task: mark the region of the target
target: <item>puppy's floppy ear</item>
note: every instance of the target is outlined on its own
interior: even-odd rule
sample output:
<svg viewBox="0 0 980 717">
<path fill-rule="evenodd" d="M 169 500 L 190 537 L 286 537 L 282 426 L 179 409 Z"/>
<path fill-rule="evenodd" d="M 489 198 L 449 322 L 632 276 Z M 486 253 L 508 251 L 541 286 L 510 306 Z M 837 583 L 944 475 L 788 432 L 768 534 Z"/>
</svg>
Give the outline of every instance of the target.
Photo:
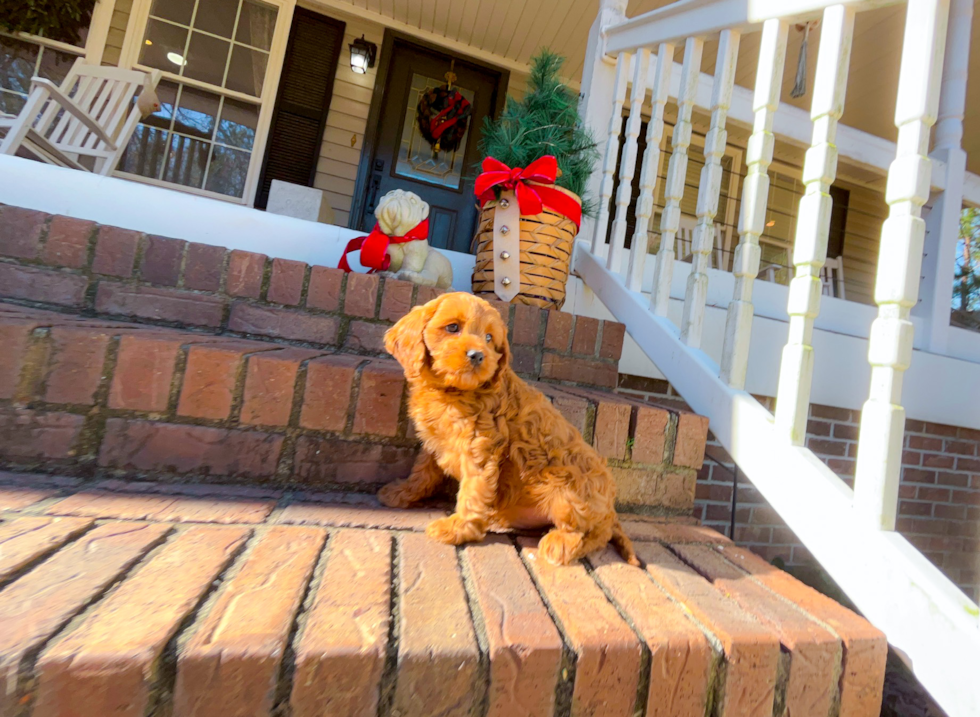
<svg viewBox="0 0 980 717">
<path fill-rule="evenodd" d="M 427 351 L 423 335 L 424 329 L 435 313 L 436 307 L 436 301 L 431 301 L 425 305 L 416 307 L 408 314 L 402 318 L 384 334 L 385 350 L 392 355 L 404 369 L 407 376 L 414 377 L 419 375 L 425 363 Z"/>
</svg>

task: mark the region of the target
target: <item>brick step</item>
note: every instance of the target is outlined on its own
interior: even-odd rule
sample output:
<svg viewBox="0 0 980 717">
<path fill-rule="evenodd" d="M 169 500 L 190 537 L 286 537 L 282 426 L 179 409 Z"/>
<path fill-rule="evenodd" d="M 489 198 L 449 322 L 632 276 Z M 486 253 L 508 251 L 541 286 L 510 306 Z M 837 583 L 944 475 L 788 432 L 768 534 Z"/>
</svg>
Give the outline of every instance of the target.
<svg viewBox="0 0 980 717">
<path fill-rule="evenodd" d="M 0 466 L 84 476 L 139 476 L 170 480 L 241 481 L 370 492 L 391 480 L 406 476 L 419 448 L 405 408 L 406 391 L 402 370 L 391 358 L 351 355 L 328 348 L 299 348 L 268 342 L 76 316 L 0 302 Z M 539 383 L 539 387 L 610 463 L 620 483 L 620 503 L 654 512 L 688 515 L 692 510 L 696 472 L 701 466 L 707 432 L 707 419 L 675 409 L 666 409 L 586 387 Z"/>
<path fill-rule="evenodd" d="M 554 568 L 537 558 L 536 535 L 495 535 L 459 550 L 430 541 L 420 530 L 444 509 L 391 511 L 369 498 L 210 485 L 176 486 L 128 481 L 85 482 L 48 476 L 0 474 L 0 714 L 45 717 L 163 714 L 192 715 L 398 715 L 408 717 L 488 715 L 727 716 L 805 715 L 867 717 L 879 714 L 887 646 L 884 636 L 864 620 L 690 519 L 623 517 L 646 567 L 631 568 L 609 549 L 571 567 Z"/>
<path fill-rule="evenodd" d="M 442 292 L 436 289 L 289 260 L 163 237 L 10 206 L 0 208 L 0 297 L 38 307 L 175 328 L 193 328 L 202 332 L 272 340 L 299 346 L 336 349 L 363 355 L 383 355 L 382 333 L 415 305 L 423 304 Z M 624 335 L 623 324 L 523 306 L 500 305 L 512 338 L 515 371 L 525 377 L 615 388 Z"/>
</svg>

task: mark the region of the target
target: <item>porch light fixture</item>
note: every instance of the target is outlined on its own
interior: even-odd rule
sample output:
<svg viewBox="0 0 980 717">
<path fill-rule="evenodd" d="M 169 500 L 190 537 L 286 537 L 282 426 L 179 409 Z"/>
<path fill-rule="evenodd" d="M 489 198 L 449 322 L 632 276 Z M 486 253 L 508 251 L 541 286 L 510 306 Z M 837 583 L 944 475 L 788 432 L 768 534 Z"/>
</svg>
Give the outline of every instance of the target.
<svg viewBox="0 0 980 717">
<path fill-rule="evenodd" d="M 366 41 L 362 34 L 362 38 L 355 39 L 353 43 L 349 45 L 351 70 L 358 74 L 366 74 L 368 68 L 374 67 L 377 50 L 377 46 L 373 43 Z"/>
</svg>

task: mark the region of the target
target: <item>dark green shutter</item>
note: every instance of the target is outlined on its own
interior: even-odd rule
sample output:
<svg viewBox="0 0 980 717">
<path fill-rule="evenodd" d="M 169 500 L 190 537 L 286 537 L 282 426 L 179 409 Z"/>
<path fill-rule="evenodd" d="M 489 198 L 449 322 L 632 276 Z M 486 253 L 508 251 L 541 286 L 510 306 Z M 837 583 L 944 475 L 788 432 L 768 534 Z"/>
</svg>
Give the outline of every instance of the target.
<svg viewBox="0 0 980 717">
<path fill-rule="evenodd" d="M 272 180 L 276 179 L 305 186 L 313 185 L 337 67 L 343 44 L 345 23 L 302 8 L 295 9 L 264 161 L 254 206 L 264 209 L 267 204 Z"/>
</svg>

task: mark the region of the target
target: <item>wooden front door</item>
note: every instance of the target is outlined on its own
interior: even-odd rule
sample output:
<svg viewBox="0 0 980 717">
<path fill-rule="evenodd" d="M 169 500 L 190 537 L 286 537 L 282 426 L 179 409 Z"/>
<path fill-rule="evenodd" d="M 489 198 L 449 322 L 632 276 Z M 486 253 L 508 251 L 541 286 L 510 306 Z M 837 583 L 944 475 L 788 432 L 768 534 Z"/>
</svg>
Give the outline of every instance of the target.
<svg viewBox="0 0 980 717">
<path fill-rule="evenodd" d="M 476 225 L 477 208 L 473 190 L 480 132 L 484 118 L 495 115 L 502 107 L 508 73 L 416 44 L 394 33 L 387 33 L 382 54 L 378 82 L 383 91 L 375 95 L 368 127 L 375 127 L 373 138 L 365 138 L 371 144 L 363 154 L 359 172 L 358 190 L 351 217 L 351 227 L 368 232 L 376 223 L 373 213 L 379 199 L 387 192 L 398 189 L 414 192 L 430 205 L 430 242 L 434 247 L 469 252 Z M 419 131 L 416 110 L 421 94 L 428 88 L 444 85 L 450 68 L 457 77 L 453 85 L 471 105 L 472 111 L 467 130 L 457 150 L 435 152 Z"/>
</svg>

